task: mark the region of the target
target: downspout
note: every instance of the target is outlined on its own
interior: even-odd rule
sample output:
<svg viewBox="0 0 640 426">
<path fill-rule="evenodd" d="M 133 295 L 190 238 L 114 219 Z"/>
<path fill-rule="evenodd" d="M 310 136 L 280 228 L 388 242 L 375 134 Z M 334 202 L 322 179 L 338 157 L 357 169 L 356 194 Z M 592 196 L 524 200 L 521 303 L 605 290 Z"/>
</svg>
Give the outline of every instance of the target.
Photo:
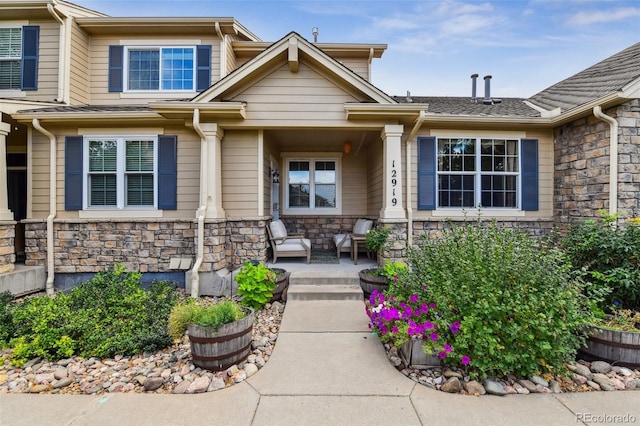
<svg viewBox="0 0 640 426">
<path fill-rule="evenodd" d="M 67 26 L 64 20 L 57 13 L 54 8 L 55 1 L 52 3 L 47 4 L 47 9 L 51 15 L 60 25 L 59 44 L 58 65 L 58 95 L 56 101 L 59 102 L 68 103 L 66 96 L 65 79 L 66 73 L 65 73 L 67 58 L 68 57 L 66 47 L 66 36 Z"/>
<path fill-rule="evenodd" d="M 606 122 L 610 125 L 610 172 L 609 195 L 609 215 L 613 215 L 617 213 L 618 186 L 618 123 L 616 119 L 603 113 L 601 106 L 597 105 L 593 109 L 594 116 L 599 119 Z"/>
<path fill-rule="evenodd" d="M 197 227 L 197 250 L 196 259 L 191 274 L 191 297 L 196 298 L 199 296 L 199 269 L 202 264 L 204 256 L 204 222 L 207 210 L 207 198 L 208 190 L 207 186 L 208 178 L 208 170 L 206 163 L 208 157 L 207 152 L 207 146 L 206 137 L 200 126 L 200 112 L 198 108 L 194 108 L 193 125 L 195 130 L 201 138 L 201 161 L 200 184 L 201 188 L 200 199 L 200 205 L 196 213 Z"/>
<path fill-rule="evenodd" d="M 411 158 L 412 160 L 410 145 L 426 118 L 426 111 L 421 110 L 417 119 L 406 141 L 406 193 L 406 206 L 408 223 L 407 228 L 407 248 L 412 247 L 413 235 L 412 229 L 413 219 L 411 188 Z"/>
<path fill-rule="evenodd" d="M 57 214 L 56 199 L 56 185 L 57 179 L 56 174 L 57 162 L 56 164 L 57 144 L 56 136 L 42 127 L 38 119 L 34 118 L 32 122 L 33 127 L 45 136 L 49 138 L 50 142 L 50 186 L 49 190 L 50 212 L 46 220 L 47 224 L 47 270 L 46 291 L 48 295 L 54 295 L 54 278 L 55 274 L 54 269 L 54 235 L 53 222 Z"/>
<path fill-rule="evenodd" d="M 227 58 L 226 59 L 227 52 L 226 45 L 224 39 L 224 35 L 220 27 L 220 24 L 217 20 L 215 23 L 215 28 L 216 32 L 220 39 L 220 59 L 219 80 L 226 76 L 226 71 L 225 66 Z"/>
</svg>

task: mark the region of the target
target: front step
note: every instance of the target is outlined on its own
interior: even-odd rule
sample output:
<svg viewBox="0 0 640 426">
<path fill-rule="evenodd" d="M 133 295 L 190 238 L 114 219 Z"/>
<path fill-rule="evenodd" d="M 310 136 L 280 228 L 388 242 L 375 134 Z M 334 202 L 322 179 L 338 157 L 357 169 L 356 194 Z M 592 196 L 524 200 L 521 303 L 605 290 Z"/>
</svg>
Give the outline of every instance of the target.
<svg viewBox="0 0 640 426">
<path fill-rule="evenodd" d="M 363 291 L 359 285 L 342 284 L 324 285 L 306 284 L 304 285 L 290 284 L 287 293 L 287 301 L 302 301 L 325 300 L 363 300 Z"/>
<path fill-rule="evenodd" d="M 297 285 L 327 285 L 331 286 L 336 285 L 346 285 L 359 286 L 359 277 L 358 272 L 348 272 L 344 271 L 332 272 L 325 272 L 319 273 L 316 271 L 296 271 L 291 273 L 289 280 L 290 284 Z"/>
</svg>

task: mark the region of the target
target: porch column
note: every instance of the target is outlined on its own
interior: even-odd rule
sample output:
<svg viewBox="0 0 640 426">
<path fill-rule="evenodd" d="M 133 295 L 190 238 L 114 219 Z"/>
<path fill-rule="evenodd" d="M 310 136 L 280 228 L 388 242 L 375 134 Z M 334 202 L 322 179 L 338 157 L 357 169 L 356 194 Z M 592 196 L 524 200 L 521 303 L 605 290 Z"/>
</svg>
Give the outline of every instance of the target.
<svg viewBox="0 0 640 426">
<path fill-rule="evenodd" d="M 383 149 L 383 207 L 380 212 L 380 219 L 405 219 L 406 217 L 402 195 L 403 188 L 402 179 L 401 154 L 401 137 L 405 127 L 401 125 L 386 125 L 382 133 Z"/>
<path fill-rule="evenodd" d="M 8 205 L 7 171 L 6 154 L 6 138 L 11 129 L 11 125 L 0 121 L 0 221 L 14 221 L 14 214 L 9 210 Z"/>
<path fill-rule="evenodd" d="M 225 219 L 225 213 L 222 206 L 221 158 L 221 142 L 224 132 L 217 123 L 203 123 L 201 127 L 206 137 L 206 153 L 203 153 L 203 160 L 200 167 L 206 167 L 208 171 L 205 193 L 207 209 L 206 219 Z"/>
</svg>

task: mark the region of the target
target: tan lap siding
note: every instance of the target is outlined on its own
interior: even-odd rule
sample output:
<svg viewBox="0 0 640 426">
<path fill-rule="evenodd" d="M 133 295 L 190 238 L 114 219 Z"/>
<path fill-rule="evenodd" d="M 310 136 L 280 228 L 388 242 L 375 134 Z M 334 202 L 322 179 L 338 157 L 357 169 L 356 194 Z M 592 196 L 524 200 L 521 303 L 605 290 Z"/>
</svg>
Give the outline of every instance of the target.
<svg viewBox="0 0 640 426">
<path fill-rule="evenodd" d="M 367 189 L 368 195 L 367 207 L 368 215 L 374 216 L 378 216 L 382 207 L 383 177 L 383 155 L 381 143 L 374 143 L 368 147 L 367 153 L 368 173 L 368 185 Z"/>
<path fill-rule="evenodd" d="M 257 204 L 258 200 L 257 191 L 257 170 L 258 152 L 257 148 L 258 138 L 258 131 L 226 131 L 221 145 L 222 161 L 222 196 L 223 208 L 228 217 L 237 218 L 257 216 Z"/>
<path fill-rule="evenodd" d="M 342 198 L 342 215 L 351 215 L 362 216 L 367 214 L 367 174 L 366 155 L 363 153 L 357 157 L 353 157 L 353 154 L 342 156 L 342 174 L 341 178 Z"/>
<path fill-rule="evenodd" d="M 36 25 L 40 27 L 38 57 L 38 88 L 34 91 L 24 91 L 27 100 L 53 102 L 58 96 L 58 83 L 59 65 L 58 61 L 59 43 L 59 26 L 56 22 L 46 21 L 30 21 L 28 25 Z"/>
<path fill-rule="evenodd" d="M 71 40 L 70 79 L 70 99 L 72 104 L 89 104 L 89 63 L 88 61 L 90 53 L 89 47 L 90 43 L 90 37 L 73 22 L 71 32 L 72 36 Z"/>
</svg>

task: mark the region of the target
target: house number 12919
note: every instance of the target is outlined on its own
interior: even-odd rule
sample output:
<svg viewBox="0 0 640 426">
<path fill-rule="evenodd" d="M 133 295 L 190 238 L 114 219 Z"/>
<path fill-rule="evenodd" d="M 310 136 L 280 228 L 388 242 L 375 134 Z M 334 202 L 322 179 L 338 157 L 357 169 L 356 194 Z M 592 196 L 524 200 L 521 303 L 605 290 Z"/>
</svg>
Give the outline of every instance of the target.
<svg viewBox="0 0 640 426">
<path fill-rule="evenodd" d="M 392 206 L 397 206 L 398 201 L 396 196 L 397 178 L 397 171 L 395 167 L 395 160 L 392 160 L 391 178 L 392 194 L 392 198 L 391 200 Z"/>
</svg>

